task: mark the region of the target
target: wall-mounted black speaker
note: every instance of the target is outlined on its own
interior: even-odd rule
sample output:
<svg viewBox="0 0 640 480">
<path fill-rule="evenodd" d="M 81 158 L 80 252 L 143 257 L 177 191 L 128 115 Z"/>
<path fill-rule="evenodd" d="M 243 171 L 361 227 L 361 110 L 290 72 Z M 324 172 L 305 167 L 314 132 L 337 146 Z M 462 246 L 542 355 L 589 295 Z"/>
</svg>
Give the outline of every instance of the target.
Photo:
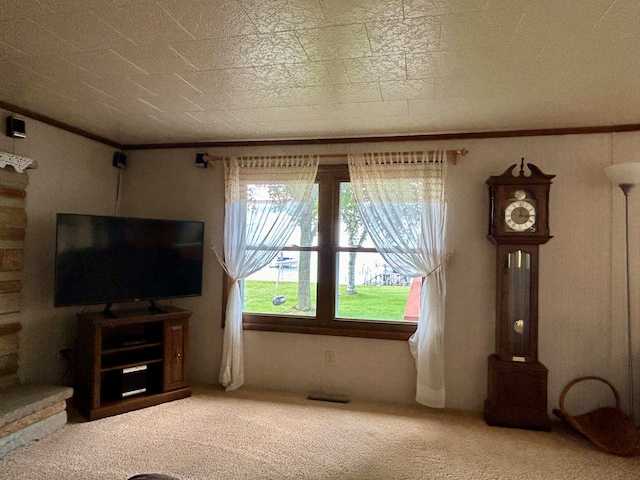
<svg viewBox="0 0 640 480">
<path fill-rule="evenodd" d="M 197 153 L 196 156 L 196 161 L 195 163 L 196 167 L 202 168 L 206 168 L 208 167 L 209 157 L 207 153 Z"/>
<path fill-rule="evenodd" d="M 6 132 L 7 136 L 17 138 L 25 138 L 26 136 L 25 121 L 21 119 L 12 116 L 8 116 L 6 123 Z"/>
<path fill-rule="evenodd" d="M 126 156 L 121 152 L 115 152 L 113 156 L 113 159 L 112 164 L 114 167 L 121 168 L 125 168 L 126 166 Z"/>
</svg>

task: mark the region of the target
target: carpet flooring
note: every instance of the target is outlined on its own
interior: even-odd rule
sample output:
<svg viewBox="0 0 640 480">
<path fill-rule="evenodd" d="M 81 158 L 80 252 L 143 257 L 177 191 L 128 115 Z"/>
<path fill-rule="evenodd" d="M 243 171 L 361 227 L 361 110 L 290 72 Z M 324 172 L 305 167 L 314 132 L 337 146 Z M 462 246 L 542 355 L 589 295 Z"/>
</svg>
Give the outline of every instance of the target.
<svg viewBox="0 0 640 480">
<path fill-rule="evenodd" d="M 560 422 L 555 422 L 551 433 L 487 426 L 480 413 L 435 410 L 417 405 L 394 405 L 355 401 L 345 404 L 307 400 L 304 395 L 243 389 L 228 394 L 215 386 L 197 386 L 189 398 L 91 422 L 86 421 L 70 409 L 69 423 L 61 430 L 41 440 L 15 450 L 0 461 L 0 480 L 125 480 L 136 474 L 156 472 L 174 476 L 182 480 L 235 479 L 340 479 L 349 480 L 446 479 L 502 480 L 553 479 L 640 479 L 640 456 L 620 457 L 606 453 Z"/>
</svg>

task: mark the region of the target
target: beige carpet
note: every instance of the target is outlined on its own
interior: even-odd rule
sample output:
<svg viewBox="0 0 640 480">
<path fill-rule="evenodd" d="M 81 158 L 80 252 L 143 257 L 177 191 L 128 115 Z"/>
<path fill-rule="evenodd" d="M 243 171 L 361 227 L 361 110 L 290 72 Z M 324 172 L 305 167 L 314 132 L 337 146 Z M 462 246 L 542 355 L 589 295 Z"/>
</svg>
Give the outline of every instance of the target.
<svg viewBox="0 0 640 480">
<path fill-rule="evenodd" d="M 0 461 L 0 479 L 59 480 L 124 480 L 137 473 L 154 472 L 169 474 L 184 480 L 229 479 L 386 479 L 495 479 L 499 480 L 552 479 L 640 479 L 640 456 L 620 457 L 605 453 L 577 434 L 558 423 L 551 433 L 486 426 L 480 414 L 433 410 L 418 406 L 383 405 L 354 401 L 347 405 L 306 400 L 302 395 L 247 390 L 226 393 L 215 387 L 197 387 L 190 398 L 88 423 L 74 414 L 63 429 L 39 441 L 16 450 Z"/>
</svg>

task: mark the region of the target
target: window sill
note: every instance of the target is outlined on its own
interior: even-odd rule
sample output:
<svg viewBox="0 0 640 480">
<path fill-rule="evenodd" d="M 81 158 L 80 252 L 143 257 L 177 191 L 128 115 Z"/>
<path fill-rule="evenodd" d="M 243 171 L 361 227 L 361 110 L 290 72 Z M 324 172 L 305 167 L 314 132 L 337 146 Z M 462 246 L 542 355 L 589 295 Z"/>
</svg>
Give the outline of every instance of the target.
<svg viewBox="0 0 640 480">
<path fill-rule="evenodd" d="M 416 323 L 406 324 L 392 324 L 371 322 L 334 321 L 332 326 L 322 326 L 296 323 L 278 321 L 278 318 L 273 321 L 263 320 L 254 320 L 246 317 L 243 321 L 243 330 L 265 331 L 319 335 L 342 336 L 352 337 L 396 340 L 407 341 L 416 330 Z"/>
</svg>

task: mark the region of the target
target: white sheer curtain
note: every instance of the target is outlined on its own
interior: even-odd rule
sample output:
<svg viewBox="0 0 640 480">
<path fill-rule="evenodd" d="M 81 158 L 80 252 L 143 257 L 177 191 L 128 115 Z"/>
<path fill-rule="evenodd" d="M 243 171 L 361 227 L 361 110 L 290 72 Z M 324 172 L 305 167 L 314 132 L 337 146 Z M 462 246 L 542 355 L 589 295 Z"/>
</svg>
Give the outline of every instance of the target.
<svg viewBox="0 0 640 480">
<path fill-rule="evenodd" d="M 310 201 L 318 165 L 318 156 L 300 156 L 296 157 L 279 157 L 231 158 L 225 166 L 224 262 L 218 257 L 231 280 L 231 285 L 227 302 L 220 381 L 227 391 L 236 389 L 244 383 L 242 322 L 243 300 L 240 288 L 240 281 L 268 264 L 286 244 L 299 220 L 300 215 Z M 274 191 L 286 192 L 286 195 L 274 195 Z"/>
<path fill-rule="evenodd" d="M 445 245 L 446 215 L 445 189 L 446 171 L 446 152 L 434 152 L 429 159 L 429 153 L 411 154 L 388 153 L 382 154 L 349 154 L 349 167 L 354 196 L 364 224 L 378 251 L 389 265 L 398 273 L 412 277 L 425 277 L 421 291 L 421 308 L 416 331 L 409 341 L 410 350 L 416 360 L 417 376 L 416 402 L 432 407 L 443 408 L 445 403 L 444 366 L 444 310 L 446 291 L 445 270 L 443 265 L 446 258 Z"/>
</svg>

